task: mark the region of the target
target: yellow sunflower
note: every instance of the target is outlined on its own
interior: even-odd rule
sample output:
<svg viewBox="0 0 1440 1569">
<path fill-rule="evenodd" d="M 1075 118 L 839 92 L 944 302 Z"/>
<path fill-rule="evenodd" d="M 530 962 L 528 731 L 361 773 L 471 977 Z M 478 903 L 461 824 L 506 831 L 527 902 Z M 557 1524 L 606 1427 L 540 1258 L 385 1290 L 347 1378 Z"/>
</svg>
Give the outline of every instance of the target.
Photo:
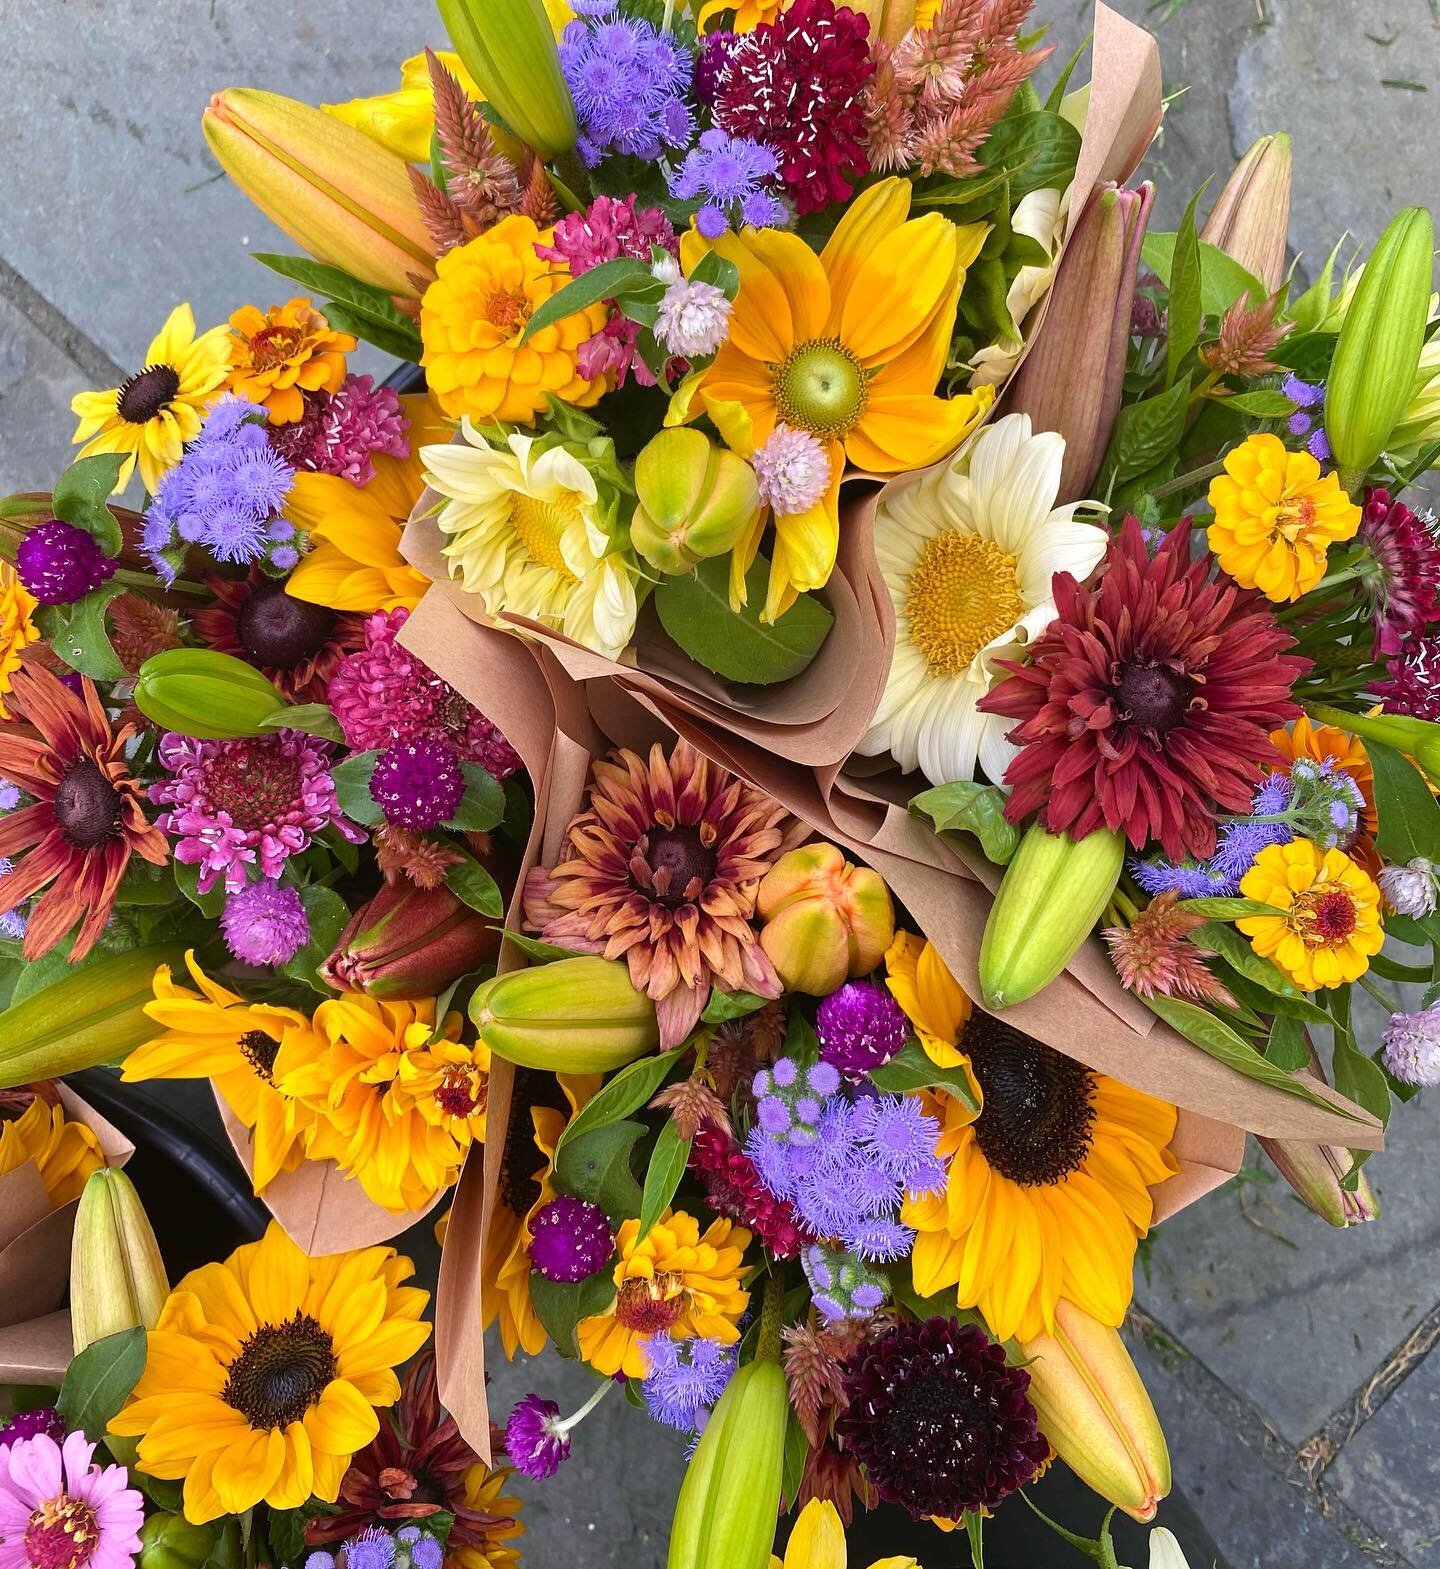
<svg viewBox="0 0 1440 1569">
<path fill-rule="evenodd" d="M 1148 1231 L 1154 1210 L 1150 1189 L 1179 1170 L 1170 1148 L 1178 1116 L 1174 1107 L 1096 1073 L 991 1015 L 972 1009 L 956 1039 L 981 1102 L 978 1116 L 947 1091 L 926 1092 L 921 1098 L 943 1128 L 936 1151 L 949 1167 L 944 1191 L 904 1200 L 900 1218 L 919 1233 L 911 1256 L 915 1289 L 926 1298 L 953 1287 L 958 1307 L 976 1307 L 996 1339 L 1027 1338 L 1053 1330 L 1056 1302 L 1067 1298 L 1104 1324 L 1119 1327 L 1130 1299 L 1135 1242 Z M 895 994 L 919 1031 L 955 1014 L 952 981 L 937 983 L 938 954 L 916 961 L 913 999 L 903 979 Z"/>
<path fill-rule="evenodd" d="M 153 496 L 164 473 L 180 461 L 184 446 L 201 432 L 201 411 L 225 381 L 233 363 L 229 328 L 222 324 L 197 337 L 193 312 L 188 303 L 177 305 L 149 347 L 143 368 L 115 389 L 81 392 L 72 399 L 71 410 L 80 419 L 72 441 L 84 444 L 79 457 L 108 453 L 125 454 L 115 491 L 126 488 L 138 460 L 143 487 Z"/>
<path fill-rule="evenodd" d="M 284 509 L 288 520 L 306 532 L 311 547 L 286 582 L 286 591 L 294 597 L 339 611 L 364 613 L 401 607 L 412 610 L 429 586 L 429 579 L 406 563 L 398 548 L 404 525 L 425 487 L 418 451 L 427 443 L 448 441 L 453 427 L 436 402 L 424 393 L 400 398 L 409 423 L 410 457 L 401 460 L 380 452 L 373 455 L 374 479 L 361 488 L 338 476 L 298 471 Z"/>
<path fill-rule="evenodd" d="M 68 1120 L 61 1105 L 53 1104 L 37 1092 L 18 1117 L 0 1122 L 0 1177 L 18 1169 L 28 1160 L 34 1160 L 51 1206 L 58 1208 L 78 1198 L 90 1174 L 106 1163 L 96 1134 L 83 1123 Z"/>
<path fill-rule="evenodd" d="M 169 966 L 159 966 L 153 979 L 154 999 L 143 1010 L 165 1032 L 132 1051 L 123 1064 L 122 1081 L 136 1082 L 154 1079 L 210 1079 L 236 1117 L 252 1133 L 253 1189 L 259 1195 L 280 1172 L 296 1169 L 303 1158 L 305 1140 L 314 1116 L 299 1100 L 276 1089 L 272 1072 L 283 1041 L 299 1036 L 324 1046 L 313 1034 L 310 1020 L 293 1009 L 249 1002 L 205 975 L 191 950 L 186 952 L 186 965 L 199 992 L 174 983 Z"/>
<path fill-rule="evenodd" d="M 521 1551 L 512 1543 L 526 1530 L 520 1517 L 521 1501 L 503 1489 L 515 1473 L 509 1468 L 490 1469 L 478 1461 L 466 1470 L 462 1480 L 463 1503 L 483 1523 L 470 1525 L 470 1532 L 484 1536 L 480 1543 L 450 1541 L 445 1558 L 446 1569 L 514 1569 L 521 1561 Z"/>
<path fill-rule="evenodd" d="M 1255 951 L 1272 962 L 1303 990 L 1330 989 L 1354 981 L 1368 969 L 1370 957 L 1379 952 L 1384 942 L 1379 888 L 1362 866 L 1338 849 L 1325 850 L 1305 839 L 1264 848 L 1239 886 L 1242 897 L 1275 907 L 1275 915 L 1245 916 L 1235 924 L 1249 938 Z"/>
<path fill-rule="evenodd" d="M 333 329 L 308 298 L 298 297 L 263 312 L 249 304 L 234 312 L 229 319 L 234 365 L 227 382 L 228 390 L 267 409 L 270 424 L 292 423 L 304 416 L 306 392 L 336 392 L 346 376 L 346 354 L 357 346 L 355 337 Z"/>
<path fill-rule="evenodd" d="M 25 587 L 13 566 L 8 562 L 0 561 L 0 721 L 11 717 L 3 701 L 4 697 L 11 689 L 11 679 L 22 663 L 22 651 L 40 638 L 40 634 L 32 619 L 38 603 Z"/>
<path fill-rule="evenodd" d="M 686 1212 L 668 1210 L 640 1242 L 638 1218 L 625 1220 L 616 1238 L 620 1256 L 613 1273 L 618 1295 L 605 1312 L 582 1319 L 576 1328 L 580 1356 L 601 1374 L 643 1378 L 650 1370 L 640 1341 L 662 1332 L 675 1339 L 702 1337 L 730 1345 L 741 1338 L 736 1324 L 748 1305 L 749 1295 L 739 1284 L 752 1233 L 726 1219 L 716 1219 L 702 1235 L 697 1220 Z"/>
<path fill-rule="evenodd" d="M 709 243 L 692 230 L 683 239 L 682 256 L 688 273 L 709 245 L 738 269 L 739 287 L 726 340 L 698 385 L 698 399 L 732 448 L 749 458 L 783 425 L 819 441 L 831 468 L 828 492 L 807 511 L 778 515 L 765 617 L 781 616 L 801 591 L 823 587 L 833 569 L 838 546 L 838 493 L 845 460 L 877 473 L 900 473 L 924 467 L 955 449 L 994 401 L 992 387 L 942 400 L 935 392 L 946 362 L 961 288 L 989 230 L 984 224 L 957 226 L 937 211 L 909 220 L 911 184 L 891 177 L 857 195 L 818 256 L 797 234 L 769 229 L 728 233 Z M 732 594 L 759 549 L 759 528 L 736 550 Z"/>
</svg>

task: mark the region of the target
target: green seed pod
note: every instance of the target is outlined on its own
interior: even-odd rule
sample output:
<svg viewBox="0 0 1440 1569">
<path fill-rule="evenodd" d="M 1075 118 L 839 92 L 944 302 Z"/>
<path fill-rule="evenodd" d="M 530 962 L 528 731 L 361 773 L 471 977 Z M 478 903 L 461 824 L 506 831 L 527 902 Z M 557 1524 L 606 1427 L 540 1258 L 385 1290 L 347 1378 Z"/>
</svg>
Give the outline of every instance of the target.
<svg viewBox="0 0 1440 1569">
<path fill-rule="evenodd" d="M 641 451 L 634 466 L 637 505 L 631 524 L 631 540 L 639 554 L 656 570 L 673 575 L 689 571 L 701 560 L 727 553 L 745 536 L 758 516 L 760 504 L 755 472 L 745 460 L 692 428 L 672 428 L 655 435 Z"/>
<path fill-rule="evenodd" d="M 622 1066 L 655 1049 L 660 1039 L 654 1003 L 631 983 L 626 964 L 593 956 L 579 956 L 492 977 L 475 991 L 468 1008 L 483 1043 L 496 1054 L 520 1066 L 558 1072 L 603 1073 Z"/>
<path fill-rule="evenodd" d="M 237 657 L 207 649 L 178 648 L 157 653 L 143 663 L 133 692 L 137 708 L 156 725 L 189 736 L 207 739 L 225 739 L 266 734 L 265 721 L 287 706 L 286 699 L 260 671 Z"/>
</svg>

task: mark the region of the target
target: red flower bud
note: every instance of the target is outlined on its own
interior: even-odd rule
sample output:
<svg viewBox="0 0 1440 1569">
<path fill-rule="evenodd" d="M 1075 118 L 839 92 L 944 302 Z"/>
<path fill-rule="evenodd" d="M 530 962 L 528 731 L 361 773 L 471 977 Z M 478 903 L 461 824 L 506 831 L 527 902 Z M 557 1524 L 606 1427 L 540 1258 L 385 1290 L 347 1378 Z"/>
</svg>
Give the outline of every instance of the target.
<svg viewBox="0 0 1440 1569">
<path fill-rule="evenodd" d="M 496 958 L 500 947 L 500 926 L 468 907 L 446 888 L 420 889 L 404 878 L 385 883 L 377 894 L 355 912 L 320 971 L 324 979 L 339 990 L 363 991 L 375 997 L 433 997 L 459 977 Z"/>
</svg>

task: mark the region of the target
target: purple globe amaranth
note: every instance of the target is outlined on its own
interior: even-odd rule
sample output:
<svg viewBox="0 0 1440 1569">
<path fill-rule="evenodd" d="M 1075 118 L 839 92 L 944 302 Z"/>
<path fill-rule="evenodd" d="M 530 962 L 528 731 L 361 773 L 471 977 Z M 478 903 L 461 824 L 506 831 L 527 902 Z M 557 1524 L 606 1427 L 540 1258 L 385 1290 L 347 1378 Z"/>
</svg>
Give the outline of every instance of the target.
<svg viewBox="0 0 1440 1569">
<path fill-rule="evenodd" d="M 41 605 L 74 604 L 107 581 L 117 569 L 118 561 L 106 556 L 92 534 L 63 521 L 53 518 L 32 529 L 19 544 L 16 554 L 16 567 L 22 583 Z"/>
<path fill-rule="evenodd" d="M 65 1421 L 53 1406 L 44 1406 L 18 1413 L 9 1419 L 0 1430 L 0 1453 L 7 1449 L 11 1444 L 43 1434 L 53 1439 L 57 1444 L 62 1442 L 67 1432 Z"/>
<path fill-rule="evenodd" d="M 549 1281 L 575 1283 L 594 1275 L 608 1263 L 614 1251 L 614 1238 L 605 1212 L 595 1203 L 563 1194 L 542 1207 L 531 1221 L 530 1259 L 534 1269 Z"/>
<path fill-rule="evenodd" d="M 552 1400 L 531 1392 L 513 1408 L 505 1429 L 505 1452 L 518 1472 L 531 1480 L 545 1480 L 553 1476 L 570 1453 L 571 1442 L 559 1421 L 560 1407 Z"/>
<path fill-rule="evenodd" d="M 221 929 L 230 952 L 239 960 L 252 965 L 269 966 L 286 964 L 309 941 L 310 933 L 309 920 L 298 889 L 271 879 L 264 879 L 247 885 L 229 895 L 220 918 Z"/>
<path fill-rule="evenodd" d="M 421 737 L 394 745 L 379 756 L 370 783 L 370 794 L 389 822 L 420 832 L 432 829 L 455 815 L 464 792 L 464 777 L 458 757 L 449 745 L 437 739 Z"/>
<path fill-rule="evenodd" d="M 848 1076 L 857 1077 L 890 1061 L 902 1048 L 911 1034 L 909 1020 L 887 988 L 869 981 L 848 982 L 818 1004 L 816 1026 L 822 1059 Z"/>
</svg>

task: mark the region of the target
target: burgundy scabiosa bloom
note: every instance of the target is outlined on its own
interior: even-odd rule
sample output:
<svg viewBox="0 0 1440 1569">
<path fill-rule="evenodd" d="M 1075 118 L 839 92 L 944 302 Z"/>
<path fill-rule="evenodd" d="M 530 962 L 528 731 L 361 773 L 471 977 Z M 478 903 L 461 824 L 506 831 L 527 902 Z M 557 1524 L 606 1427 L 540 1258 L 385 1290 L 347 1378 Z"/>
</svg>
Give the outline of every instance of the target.
<svg viewBox="0 0 1440 1569">
<path fill-rule="evenodd" d="M 304 412 L 299 420 L 267 428 L 270 444 L 293 469 L 336 475 L 360 487 L 374 478 L 373 456 L 379 453 L 402 460 L 409 456 L 408 421 L 395 388 L 375 385 L 372 376 L 350 374 L 335 392 L 306 392 Z"/>
<path fill-rule="evenodd" d="M 1374 658 L 1398 654 L 1407 639 L 1423 637 L 1429 624 L 1440 619 L 1440 534 L 1433 514 L 1418 514 L 1382 489 L 1367 489 L 1358 540 L 1370 557 L 1360 579 L 1368 594 L 1375 626 Z"/>
<path fill-rule="evenodd" d="M 1036 1412 L 1028 1397 L 1029 1372 L 1006 1366 L 1005 1351 L 977 1326 L 939 1317 L 899 1324 L 862 1346 L 847 1365 L 845 1381 L 846 1406 L 836 1420 L 836 1434 L 843 1448 L 853 1454 L 882 1500 L 902 1505 L 916 1518 L 958 1519 L 964 1512 L 993 1507 L 1032 1479 L 1049 1454 L 1049 1443 L 1038 1430 Z"/>
<path fill-rule="evenodd" d="M 777 154 L 783 187 L 802 215 L 850 198 L 854 181 L 868 172 L 865 86 L 874 70 L 866 16 L 826 0 L 796 0 L 783 14 L 736 37 L 718 70 L 714 107 L 715 123 L 727 133 L 767 145 Z"/>
<path fill-rule="evenodd" d="M 776 1198 L 765 1186 L 753 1162 L 731 1135 L 716 1127 L 702 1128 L 692 1143 L 689 1165 L 704 1187 L 709 1205 L 718 1214 L 742 1224 L 756 1236 L 771 1256 L 781 1260 L 796 1257 L 813 1236 L 799 1219 L 790 1201 Z"/>
<path fill-rule="evenodd" d="M 816 1028 L 822 1059 L 849 1076 L 858 1077 L 888 1062 L 899 1052 L 911 1035 L 910 1021 L 887 988 L 868 981 L 850 981 L 822 1001 L 817 1009 Z"/>
<path fill-rule="evenodd" d="M 1381 699 L 1385 711 L 1440 723 L 1440 632 L 1429 636 L 1410 638 L 1398 654 L 1387 662 L 1387 679 L 1374 685 L 1373 690 Z"/>
<path fill-rule="evenodd" d="M 531 1240 L 529 1252 L 533 1268 L 548 1280 L 574 1284 L 595 1274 L 609 1262 L 614 1250 L 614 1237 L 604 1212 L 598 1204 L 563 1194 L 541 1207 L 530 1221 Z"/>
<path fill-rule="evenodd" d="M 16 568 L 22 583 L 41 605 L 73 604 L 108 580 L 116 570 L 118 561 L 106 557 L 94 537 L 84 530 L 57 519 L 50 519 L 31 529 L 20 542 L 16 552 Z"/>
<path fill-rule="evenodd" d="M 1053 577 L 1057 618 L 1031 648 L 1027 664 L 999 661 L 1011 673 L 977 706 L 1019 721 L 1008 738 L 1020 751 L 1004 776 L 1012 791 L 1005 815 L 1016 823 L 1036 812 L 1046 828 L 1079 840 L 1101 826 L 1123 831 L 1137 850 L 1156 840 L 1170 859 L 1207 858 L 1216 850 L 1216 811 L 1246 813 L 1263 767 L 1279 756 L 1268 734 L 1302 712 L 1290 693 L 1310 662 L 1288 652 L 1294 643 L 1262 599 L 1212 575 L 1210 557 L 1190 563 L 1190 523 L 1177 525 L 1151 559 L 1138 521 L 1130 516 L 1111 544 L 1097 584 L 1086 587 L 1065 571 Z"/>
</svg>

